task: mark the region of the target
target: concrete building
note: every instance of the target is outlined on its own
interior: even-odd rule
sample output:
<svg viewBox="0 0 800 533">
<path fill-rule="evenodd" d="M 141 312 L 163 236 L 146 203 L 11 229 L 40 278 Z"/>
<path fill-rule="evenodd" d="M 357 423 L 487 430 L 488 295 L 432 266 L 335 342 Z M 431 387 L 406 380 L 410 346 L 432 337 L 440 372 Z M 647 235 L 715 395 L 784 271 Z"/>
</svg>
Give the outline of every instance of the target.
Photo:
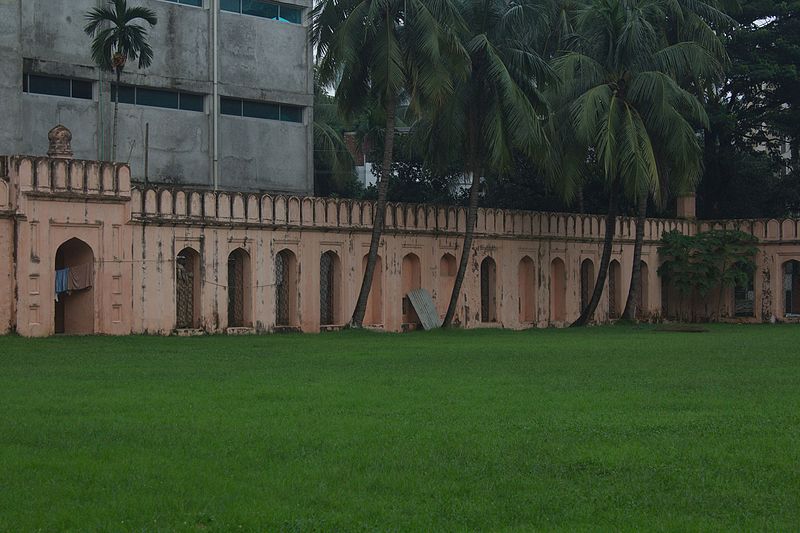
<svg viewBox="0 0 800 533">
<path fill-rule="evenodd" d="M 26 336 L 46 336 L 54 333 L 153 334 L 300 330 L 310 333 L 339 327 L 348 320 L 357 299 L 370 240 L 374 208 L 373 202 L 250 193 L 233 193 L 177 187 L 132 186 L 128 165 L 72 159 L 69 131 L 56 127 L 51 133 L 50 157 L 0 156 L 0 295 L 0 333 L 13 331 Z M 565 325 L 575 319 L 591 293 L 600 262 L 605 226 L 601 216 L 479 209 L 468 269 L 456 313 L 456 322 L 465 328 L 523 328 Z M 642 256 L 641 318 L 650 319 L 687 315 L 684 303 L 658 277 L 658 248 L 663 232 L 675 230 L 688 234 L 719 228 L 740 229 L 758 237 L 757 271 L 744 291 L 728 289 L 721 295 L 721 314 L 710 315 L 702 306 L 691 310 L 701 316 L 744 321 L 800 321 L 800 220 L 696 221 L 690 197 L 678 203 L 679 220 L 648 219 Z M 427 289 L 439 314 L 443 316 L 452 288 L 466 223 L 465 208 L 389 203 L 365 324 L 388 332 L 416 328 L 420 322 L 406 296 L 415 289 Z M 629 287 L 635 235 L 635 219 L 618 218 L 608 280 L 595 319 L 602 323 L 620 316 Z M 64 270 L 77 273 L 73 290 L 57 290 Z M 719 295 L 712 292 L 707 300 L 717 303 Z"/>
<path fill-rule="evenodd" d="M 227 189 L 305 194 L 313 192 L 313 87 L 312 60 L 307 29 L 310 0 L 134 0 L 128 4 L 145 6 L 155 11 L 159 22 L 149 33 L 155 56 L 152 66 L 143 72 L 129 62 L 123 74 L 120 95 L 118 161 L 129 164 L 134 181 L 144 179 L 146 158 L 148 178 L 155 183 Z M 90 57 L 90 38 L 83 32 L 85 13 L 107 0 L 4 0 L 0 2 L 0 153 L 36 154 L 46 151 L 47 132 L 54 123 L 82 133 L 74 142 L 75 157 L 88 160 L 110 160 L 113 112 L 111 74 L 95 68 Z"/>
</svg>

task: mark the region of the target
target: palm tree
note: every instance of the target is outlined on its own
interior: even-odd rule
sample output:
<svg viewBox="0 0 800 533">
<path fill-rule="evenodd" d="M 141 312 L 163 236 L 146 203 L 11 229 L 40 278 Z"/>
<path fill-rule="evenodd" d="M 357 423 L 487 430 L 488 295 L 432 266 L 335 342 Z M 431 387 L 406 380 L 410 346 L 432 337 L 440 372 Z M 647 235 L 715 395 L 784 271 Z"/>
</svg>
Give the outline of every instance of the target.
<svg viewBox="0 0 800 533">
<path fill-rule="evenodd" d="M 609 196 L 604 244 L 596 282 L 590 301 L 573 325 L 585 325 L 592 319 L 605 285 L 615 232 L 617 200 L 620 195 L 635 199 L 651 196 L 659 202 L 663 186 L 695 182 L 700 172 L 702 156 L 694 126 L 705 126 L 708 120 L 700 101 L 678 83 L 686 79 L 713 79 L 721 73 L 721 65 L 712 52 L 697 39 L 681 38 L 671 45 L 665 37 L 663 22 L 675 14 L 670 0 L 590 0 L 575 14 L 576 37 L 568 49 L 552 62 L 561 82 L 557 97 L 561 129 L 562 156 L 566 168 L 579 168 L 594 159 L 602 170 Z"/>
<path fill-rule="evenodd" d="M 466 62 L 456 35 L 461 25 L 458 15 L 449 0 L 323 0 L 312 11 L 312 39 L 317 48 L 320 79 L 323 83 L 335 85 L 339 110 L 346 117 L 351 118 L 371 102 L 377 102 L 385 117 L 382 168 L 378 183 L 378 192 L 368 259 L 357 302 L 350 323 L 351 328 L 362 327 L 384 225 L 388 184 L 391 176 L 397 108 L 403 98 L 407 99 L 412 110 L 419 111 L 428 101 L 441 102 L 452 89 L 452 69 L 463 69 Z"/>
<path fill-rule="evenodd" d="M 457 5 L 467 29 L 462 35 L 463 45 L 469 55 L 471 69 L 468 76 L 456 80 L 452 97 L 431 112 L 430 117 L 417 123 L 416 129 L 421 132 L 425 146 L 434 164 L 444 166 L 455 160 L 463 161 L 465 175 L 471 179 L 467 219 L 460 260 L 442 327 L 449 327 L 453 321 L 471 250 L 477 214 L 481 177 L 488 171 L 503 171 L 511 167 L 514 151 L 545 163 L 549 151 L 546 131 L 546 120 L 549 112 L 541 86 L 553 76 L 547 61 L 541 58 L 532 44 L 539 38 L 539 27 L 547 27 L 539 16 L 541 6 L 531 1 L 483 0 L 460 0 Z"/>
<path fill-rule="evenodd" d="M 107 6 L 93 8 L 86 15 L 85 32 L 93 38 L 91 48 L 92 60 L 103 70 L 116 72 L 116 89 L 114 93 L 114 112 L 112 142 L 112 160 L 116 162 L 118 111 L 120 82 L 121 74 L 127 62 L 138 60 L 139 69 L 150 67 L 153 57 L 153 51 L 147 40 L 147 28 L 134 22 L 141 19 L 152 27 L 157 24 L 157 16 L 153 10 L 143 7 L 128 7 L 127 0 L 109 0 Z"/>
<path fill-rule="evenodd" d="M 702 1 L 692 1 L 682 0 L 676 4 L 667 4 L 666 8 L 671 8 L 669 15 L 663 22 L 663 36 L 668 43 L 675 43 L 683 41 L 694 41 L 704 47 L 722 64 L 727 64 L 728 57 L 723 44 L 713 26 L 719 29 L 727 29 L 736 23 L 722 11 L 718 0 Z M 648 201 L 648 194 L 641 194 L 637 200 L 637 217 L 631 281 L 625 307 L 621 317 L 624 320 L 636 320 L 641 286 L 641 255 L 644 238 L 644 227 L 646 220 Z M 662 190 L 677 187 L 677 192 L 694 191 L 695 182 L 684 183 L 661 183 Z M 699 89 L 713 80 L 704 80 L 697 78 L 689 80 L 680 80 Z M 684 175 L 675 178 L 686 180 L 693 177 Z M 664 199 L 662 194 L 662 205 Z"/>
</svg>

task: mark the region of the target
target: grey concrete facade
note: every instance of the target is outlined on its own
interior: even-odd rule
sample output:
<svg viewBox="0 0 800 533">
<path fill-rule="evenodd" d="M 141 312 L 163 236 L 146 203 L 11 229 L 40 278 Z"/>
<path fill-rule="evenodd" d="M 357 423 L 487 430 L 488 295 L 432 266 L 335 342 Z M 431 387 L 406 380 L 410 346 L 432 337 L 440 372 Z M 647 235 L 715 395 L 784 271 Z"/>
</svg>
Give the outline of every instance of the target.
<svg viewBox="0 0 800 533">
<path fill-rule="evenodd" d="M 122 76 L 122 83 L 139 87 L 183 91 L 204 96 L 203 112 L 120 103 L 117 160 L 130 163 L 134 181 L 145 179 L 145 128 L 149 124 L 148 173 L 149 181 L 238 190 L 276 191 L 303 194 L 313 192 L 313 74 L 307 22 L 312 0 L 289 0 L 280 3 L 303 8 L 303 24 L 295 24 L 219 10 L 219 0 L 204 0 L 201 8 L 162 0 L 129 0 L 129 4 L 147 6 L 156 12 L 159 24 L 149 32 L 155 56 L 152 66 L 142 71 L 129 62 Z M 0 153 L 25 153 L 43 156 L 47 148 L 47 131 L 60 122 L 75 133 L 75 157 L 87 159 L 111 159 L 113 104 L 110 94 L 112 74 L 95 68 L 90 58 L 90 38 L 83 32 L 85 13 L 106 0 L 0 0 Z M 220 115 L 218 96 L 303 107 L 302 123 Z M 93 98 L 88 100 L 23 92 L 23 74 L 54 76 L 93 81 Z"/>
</svg>

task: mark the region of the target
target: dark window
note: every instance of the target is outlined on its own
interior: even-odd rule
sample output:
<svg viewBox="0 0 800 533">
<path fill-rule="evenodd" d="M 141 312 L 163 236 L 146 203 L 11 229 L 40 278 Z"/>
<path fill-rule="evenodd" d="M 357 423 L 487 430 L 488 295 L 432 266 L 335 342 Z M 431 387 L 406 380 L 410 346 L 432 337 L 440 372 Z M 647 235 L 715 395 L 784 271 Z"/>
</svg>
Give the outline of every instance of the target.
<svg viewBox="0 0 800 533">
<path fill-rule="evenodd" d="M 23 92 L 48 95 L 68 97 L 91 100 L 93 97 L 93 82 L 89 81 L 29 74 L 23 74 Z"/>
<path fill-rule="evenodd" d="M 243 101 L 243 116 L 255 118 L 279 120 L 280 117 L 279 106 L 275 104 L 257 102 Z"/>
<path fill-rule="evenodd" d="M 93 97 L 93 93 L 92 88 L 93 84 L 89 81 L 77 80 L 72 80 L 72 97 L 77 98 L 91 100 Z"/>
<path fill-rule="evenodd" d="M 167 1 L 175 3 L 200 7 L 202 7 L 202 0 L 167 0 Z"/>
<path fill-rule="evenodd" d="M 242 13 L 250 15 L 258 16 L 263 18 L 276 19 L 278 18 L 278 5 L 268 3 L 258 0 L 242 0 Z"/>
<path fill-rule="evenodd" d="M 175 91 L 128 86 L 123 85 L 120 89 L 119 99 L 120 103 L 130 104 L 171 109 L 177 109 L 204 112 L 204 96 L 200 94 L 187 93 Z M 116 84 L 112 84 L 111 97 L 113 102 L 116 94 Z"/>
<path fill-rule="evenodd" d="M 135 104 L 135 88 L 131 86 L 121 86 L 119 89 L 119 102 L 127 104 Z M 111 93 L 111 98 L 112 102 L 116 100 L 116 94 L 117 88 L 116 84 L 112 84 Z"/>
<path fill-rule="evenodd" d="M 234 12 L 291 23 L 300 24 L 302 20 L 302 8 L 283 5 L 262 0 L 221 0 L 220 6 L 220 10 Z"/>
<path fill-rule="evenodd" d="M 300 24 L 302 17 L 302 10 L 298 8 L 281 5 L 280 8 L 280 20 L 291 23 Z"/>
<path fill-rule="evenodd" d="M 204 111 L 204 99 L 203 95 L 180 92 L 179 95 L 179 107 L 181 110 L 196 111 L 200 112 Z"/>
<path fill-rule="evenodd" d="M 280 118 L 283 121 L 294 122 L 298 123 L 303 121 L 303 109 L 299 107 L 283 105 L 282 104 Z"/>
<path fill-rule="evenodd" d="M 250 101 L 227 97 L 221 97 L 220 102 L 220 113 L 224 115 L 239 116 L 254 118 L 286 121 L 300 123 L 303 119 L 303 108 L 298 106 L 284 105 L 274 103 Z"/>
<path fill-rule="evenodd" d="M 136 101 L 137 105 L 141 105 L 174 109 L 179 109 L 178 100 L 178 93 L 176 92 L 141 88 L 137 87 L 136 92 Z"/>
<path fill-rule="evenodd" d="M 242 116 L 242 100 L 222 97 L 221 100 L 220 112 L 225 115 Z"/>
<path fill-rule="evenodd" d="M 71 80 L 66 78 L 59 78 L 35 75 L 30 75 L 29 84 L 28 83 L 30 93 L 70 97 L 71 95 Z"/>
</svg>

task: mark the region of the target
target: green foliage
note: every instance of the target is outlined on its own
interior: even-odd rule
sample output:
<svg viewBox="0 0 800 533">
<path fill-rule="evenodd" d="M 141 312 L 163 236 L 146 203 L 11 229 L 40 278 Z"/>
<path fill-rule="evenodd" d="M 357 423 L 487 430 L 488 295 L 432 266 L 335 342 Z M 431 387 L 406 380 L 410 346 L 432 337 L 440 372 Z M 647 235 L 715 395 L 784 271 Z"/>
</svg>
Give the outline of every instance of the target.
<svg viewBox="0 0 800 533">
<path fill-rule="evenodd" d="M 691 247 L 693 238 L 678 231 L 674 230 L 663 234 L 659 252 L 662 259 L 661 265 L 658 269 L 658 275 L 684 295 L 690 295 L 695 289 L 694 271 L 695 262 L 691 260 Z"/>
<path fill-rule="evenodd" d="M 798 169 L 800 69 L 800 0 L 691 0 L 517 0 L 513 1 L 439 0 L 426 9 L 414 1 L 332 0 L 318 4 L 314 34 L 341 52 L 341 60 L 327 63 L 328 81 L 337 87 L 337 102 L 353 119 L 352 126 L 381 107 L 383 94 L 375 83 L 398 76 L 408 78 L 399 94 L 409 105 L 408 122 L 430 146 L 421 168 L 411 165 L 422 201 L 441 201 L 440 188 L 433 182 L 453 168 L 481 167 L 484 179 L 481 204 L 580 211 L 585 203 L 605 208 L 596 181 L 620 185 L 631 204 L 639 194 L 649 194 L 659 210 L 671 209 L 671 194 L 698 187 L 698 213 L 704 218 L 780 217 L 800 214 L 800 173 Z M 376 51 L 378 40 L 391 38 L 404 53 L 396 55 Z M 348 20 L 347 32 L 360 28 L 361 38 L 334 32 L 330 19 Z M 471 157 L 468 121 L 476 122 L 475 155 Z M 433 19 L 445 15 L 455 21 L 444 31 Z M 391 33 L 380 14 L 394 14 Z M 376 78 L 368 74 L 379 66 L 386 71 Z M 413 24 L 403 22 L 412 15 L 421 17 Z M 541 119 L 552 112 L 552 123 Z M 443 59 L 455 50 L 455 60 Z M 706 130 L 700 143 L 697 131 Z M 397 61 L 376 61 L 391 56 Z M 378 147 L 382 133 L 374 135 Z M 328 47 L 319 48 L 322 59 Z"/>
<path fill-rule="evenodd" d="M 698 193 L 698 214 L 705 218 L 779 217 L 800 214 L 800 169 L 798 151 L 800 147 L 800 1 L 740 0 L 740 9 L 730 11 L 739 24 L 733 30 L 724 33 L 731 64 L 724 83 L 708 89 L 705 95 L 711 127 L 704 138 L 705 172 Z"/>
<path fill-rule="evenodd" d="M 689 90 L 691 84 L 704 85 L 720 78 L 725 60 L 724 50 L 709 25 L 713 21 L 721 25 L 728 20 L 716 7 L 715 2 L 683 2 L 640 0 L 591 0 L 578 5 L 572 18 L 574 36 L 552 62 L 561 82 L 551 90 L 551 98 L 555 105 L 564 178 L 562 185 L 565 195 L 570 196 L 586 175 L 586 163 L 595 159 L 602 170 L 609 189 L 621 189 L 632 201 L 647 194 L 663 205 L 666 191 L 680 191 L 692 188 L 699 178 L 702 158 L 695 129 L 708 125 L 707 116 L 697 96 Z"/>
<path fill-rule="evenodd" d="M 462 72 L 466 69 L 465 55 L 457 38 L 460 20 L 450 0 L 325 0 L 318 3 L 312 11 L 312 41 L 317 50 L 319 76 L 323 87 L 334 86 L 339 110 L 345 118 L 352 119 L 372 104 L 384 110 L 387 105 L 395 106 L 402 95 L 406 94 L 414 110 L 420 110 L 427 101 L 441 102 L 452 90 L 452 72 L 443 65 Z"/>
<path fill-rule="evenodd" d="M 127 61 L 138 61 L 139 68 L 146 68 L 151 65 L 153 58 L 153 51 L 147 39 L 147 29 L 135 21 L 142 20 L 152 27 L 157 24 L 157 16 L 153 10 L 143 7 L 128 7 L 127 0 L 109 0 L 108 5 L 91 9 L 86 15 L 85 33 L 93 37 L 91 49 L 92 59 L 101 69 L 122 71 Z"/>
<path fill-rule="evenodd" d="M 756 269 L 757 239 L 752 235 L 736 230 L 715 230 L 699 233 L 693 236 L 685 235 L 676 230 L 664 233 L 659 251 L 663 261 L 657 272 L 663 278 L 683 296 L 689 297 L 691 302 L 696 295 L 705 299 L 714 289 L 719 292 L 717 307 L 719 313 L 722 289 L 737 286 L 746 286 Z"/>
<path fill-rule="evenodd" d="M 396 110 L 405 96 L 412 112 L 418 114 L 429 105 L 438 105 L 451 94 L 453 77 L 468 69 L 465 53 L 457 36 L 462 22 L 450 0 L 323 0 L 312 9 L 311 39 L 319 55 L 318 71 L 323 87 L 335 85 L 338 108 L 344 118 L 351 119 L 372 105 L 385 113 L 384 134 L 386 140 L 382 160 L 383 172 L 378 182 L 378 191 L 367 265 L 350 325 L 355 328 L 361 327 L 373 278 L 384 220 L 396 127 Z"/>
<path fill-rule="evenodd" d="M 544 168 L 552 163 L 546 128 L 550 108 L 541 89 L 554 79 L 553 71 L 538 51 L 537 40 L 546 20 L 541 11 L 549 2 L 492 0 L 459 0 L 456 4 L 465 28 L 459 35 L 468 58 L 469 70 L 466 74 L 453 76 L 453 94 L 415 124 L 415 131 L 421 138 L 432 165 L 442 169 L 458 160 L 466 175 L 475 172 L 479 177 L 488 172 L 502 172 L 512 169 L 514 152 L 521 153 Z"/>
<path fill-rule="evenodd" d="M 734 230 L 716 230 L 702 233 L 697 236 L 699 241 L 698 247 L 706 251 L 708 257 L 707 261 L 714 265 L 713 273 L 721 286 L 730 288 L 737 285 L 745 286 L 756 270 L 755 258 L 758 251 L 757 245 L 758 239 L 750 234 Z"/>
<path fill-rule="evenodd" d="M 462 175 L 459 168 L 451 168 L 435 169 L 428 165 L 415 140 L 407 135 L 397 135 L 395 158 L 392 164 L 392 180 L 389 185 L 388 196 L 389 201 L 416 203 L 430 203 L 438 205 L 447 205 L 462 204 L 464 199 L 459 187 Z M 365 192 L 366 198 L 375 198 L 377 194 L 376 187 L 371 185 Z M 373 172 L 377 177 L 381 173 L 382 165 L 376 163 L 373 167 Z"/>
<path fill-rule="evenodd" d="M 734 61 L 728 83 L 724 88 L 729 93 L 723 96 L 735 109 L 740 128 L 751 128 L 736 140 L 743 144 L 763 143 L 772 150 L 780 151 L 782 142 L 787 139 L 794 145 L 793 164 L 797 163 L 797 142 L 800 138 L 800 18 L 800 0 L 741 0 L 741 10 L 735 15 L 740 25 L 731 36 L 727 46 Z"/>
</svg>

